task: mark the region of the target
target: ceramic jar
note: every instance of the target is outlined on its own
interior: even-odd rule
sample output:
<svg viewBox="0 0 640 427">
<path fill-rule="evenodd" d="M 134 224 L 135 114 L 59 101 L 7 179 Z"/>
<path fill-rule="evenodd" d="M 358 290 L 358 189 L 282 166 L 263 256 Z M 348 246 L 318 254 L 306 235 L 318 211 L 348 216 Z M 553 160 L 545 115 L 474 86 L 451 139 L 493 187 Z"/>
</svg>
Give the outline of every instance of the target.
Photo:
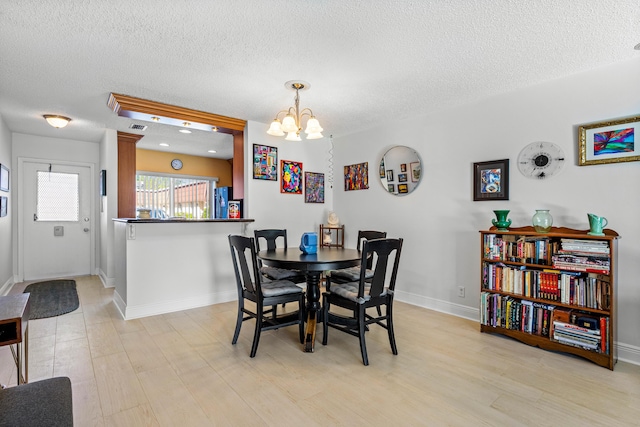
<svg viewBox="0 0 640 427">
<path fill-rule="evenodd" d="M 536 232 L 541 233 L 548 233 L 551 229 L 553 223 L 553 219 L 549 211 L 550 210 L 538 209 L 532 218 L 532 223 L 534 228 Z"/>
<path fill-rule="evenodd" d="M 496 219 L 492 219 L 492 224 L 497 227 L 498 231 L 508 231 L 508 227 L 510 226 L 512 221 L 509 219 L 507 217 L 510 211 L 508 210 L 493 210 L 494 214 L 496 215 Z"/>
</svg>

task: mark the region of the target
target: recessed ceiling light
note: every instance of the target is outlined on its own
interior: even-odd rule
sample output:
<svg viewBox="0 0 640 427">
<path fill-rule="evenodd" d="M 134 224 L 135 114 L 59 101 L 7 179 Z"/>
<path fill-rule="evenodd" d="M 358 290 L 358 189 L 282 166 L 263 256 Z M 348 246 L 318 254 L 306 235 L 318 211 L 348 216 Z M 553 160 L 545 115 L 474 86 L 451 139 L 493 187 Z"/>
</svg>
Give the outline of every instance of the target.
<svg viewBox="0 0 640 427">
<path fill-rule="evenodd" d="M 160 120 L 160 118 L 156 116 L 152 116 L 154 117 L 151 117 L 151 120 L 155 122 L 161 121 Z"/>
<path fill-rule="evenodd" d="M 186 122 L 186 121 L 181 124 L 186 127 L 187 127 L 191 125 L 191 124 L 190 122 Z"/>
<path fill-rule="evenodd" d="M 187 134 L 190 134 L 191 132 L 190 130 L 186 129 L 180 129 L 179 132 Z"/>
<path fill-rule="evenodd" d="M 213 132 L 218 132 L 218 130 L 217 126 L 213 126 L 212 129 Z"/>
<path fill-rule="evenodd" d="M 208 153 L 216 153 L 216 150 L 208 150 Z"/>
<path fill-rule="evenodd" d="M 158 145 L 165 147 L 169 147 L 169 144 L 167 143 L 161 143 Z"/>
</svg>

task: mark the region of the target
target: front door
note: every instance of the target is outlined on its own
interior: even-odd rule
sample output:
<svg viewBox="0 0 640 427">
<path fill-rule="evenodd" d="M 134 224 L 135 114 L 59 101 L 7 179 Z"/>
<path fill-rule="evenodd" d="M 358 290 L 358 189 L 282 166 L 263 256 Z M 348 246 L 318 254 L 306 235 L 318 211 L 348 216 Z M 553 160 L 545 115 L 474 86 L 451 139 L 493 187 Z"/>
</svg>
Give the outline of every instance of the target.
<svg viewBox="0 0 640 427">
<path fill-rule="evenodd" d="M 19 218 L 21 222 L 19 238 L 21 263 L 24 280 L 74 276 L 91 274 L 95 257 L 93 249 L 93 224 L 91 204 L 92 186 L 91 167 L 86 165 L 44 163 L 25 160 L 22 164 L 22 193 Z"/>
</svg>

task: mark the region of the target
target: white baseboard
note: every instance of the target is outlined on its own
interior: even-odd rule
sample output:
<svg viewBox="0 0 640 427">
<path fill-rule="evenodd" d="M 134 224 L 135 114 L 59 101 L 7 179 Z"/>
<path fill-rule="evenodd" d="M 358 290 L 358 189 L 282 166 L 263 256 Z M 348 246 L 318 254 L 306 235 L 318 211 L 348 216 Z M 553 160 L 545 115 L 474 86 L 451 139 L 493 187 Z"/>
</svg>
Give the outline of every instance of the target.
<svg viewBox="0 0 640 427">
<path fill-rule="evenodd" d="M 237 291 L 234 290 L 226 292 L 220 293 L 215 293 L 179 300 L 175 300 L 168 302 L 146 304 L 135 306 L 127 305 L 116 291 L 114 294 L 114 303 L 125 320 L 135 319 L 144 317 L 196 308 L 237 300 Z"/>
<path fill-rule="evenodd" d="M 395 295 L 396 300 L 421 307 L 448 314 L 474 321 L 479 322 L 479 309 L 448 302 L 396 290 Z M 640 365 L 640 348 L 624 343 L 616 342 L 615 345 L 617 349 L 618 360 L 637 365 Z"/>
<path fill-rule="evenodd" d="M 115 278 L 110 278 L 101 270 L 103 269 L 97 269 L 98 271 L 98 275 L 102 282 L 104 287 L 107 288 L 111 288 L 115 287 Z"/>
<path fill-rule="evenodd" d="M 13 276 L 6 281 L 2 287 L 0 287 L 0 295 L 4 296 L 8 294 L 8 293 L 12 288 L 15 283 Z"/>
</svg>

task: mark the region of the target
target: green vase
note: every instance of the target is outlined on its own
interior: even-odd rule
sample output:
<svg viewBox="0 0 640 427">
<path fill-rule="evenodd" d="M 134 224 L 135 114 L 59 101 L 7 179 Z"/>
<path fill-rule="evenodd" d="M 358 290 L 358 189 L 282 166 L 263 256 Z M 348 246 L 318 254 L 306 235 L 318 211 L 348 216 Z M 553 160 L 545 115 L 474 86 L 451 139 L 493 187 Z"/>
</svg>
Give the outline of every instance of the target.
<svg viewBox="0 0 640 427">
<path fill-rule="evenodd" d="M 508 231 L 508 227 L 510 226 L 512 221 L 509 219 L 507 217 L 510 211 L 508 210 L 493 210 L 497 218 L 492 220 L 492 224 L 497 227 L 498 231 Z"/>
<path fill-rule="evenodd" d="M 532 218 L 532 223 L 536 232 L 541 233 L 548 233 L 552 229 L 553 219 L 551 215 L 548 210 L 542 209 L 538 209 Z"/>
</svg>

